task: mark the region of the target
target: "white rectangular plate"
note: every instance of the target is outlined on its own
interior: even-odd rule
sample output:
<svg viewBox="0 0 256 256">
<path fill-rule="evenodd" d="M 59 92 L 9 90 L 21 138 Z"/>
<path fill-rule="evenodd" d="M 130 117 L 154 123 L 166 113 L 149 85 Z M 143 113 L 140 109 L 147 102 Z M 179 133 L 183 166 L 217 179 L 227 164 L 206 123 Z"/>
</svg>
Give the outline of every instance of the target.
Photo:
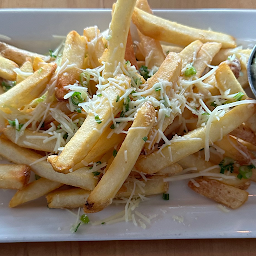
<svg viewBox="0 0 256 256">
<path fill-rule="evenodd" d="M 189 189 L 186 182 L 170 183 L 170 201 L 161 200 L 161 195 L 153 197 L 150 201 L 141 204 L 139 211 L 147 216 L 157 214 L 158 216 L 152 220 L 152 224 L 145 230 L 130 223 L 119 223 L 111 225 L 103 225 L 97 226 L 83 225 L 75 235 L 70 232 L 70 228 L 77 218 L 65 210 L 48 209 L 44 198 L 34 201 L 13 209 L 8 209 L 8 203 L 15 191 L 0 190 L 0 242 L 49 241 L 68 241 L 113 240 L 156 239 L 191 238 L 231 238 L 256 237 L 256 224 L 254 216 L 256 208 L 256 184 L 252 184 L 249 190 L 250 195 L 247 203 L 237 210 L 225 213 L 220 210 L 215 203 L 197 194 Z M 52 35 L 65 35 L 72 29 L 82 33 L 84 27 L 96 25 L 102 30 L 107 29 L 111 18 L 110 10 L 83 10 L 47 9 L 41 10 L 17 9 L 1 10 L 0 12 L 0 35 L 10 36 L 11 40 L 6 42 L 22 48 L 41 53 L 47 53 L 49 49 L 53 49 L 60 43 L 60 39 L 53 38 Z M 214 30 L 231 34 L 245 45 L 253 46 L 256 37 L 252 25 L 256 18 L 256 10 L 164 10 L 155 12 L 157 15 L 188 25 L 200 28 Z M 121 210 L 123 208 L 112 206 L 102 212 L 94 215 L 90 215 L 90 220 L 99 220 Z M 177 217 L 185 219 L 182 223 L 177 222 Z"/>
</svg>

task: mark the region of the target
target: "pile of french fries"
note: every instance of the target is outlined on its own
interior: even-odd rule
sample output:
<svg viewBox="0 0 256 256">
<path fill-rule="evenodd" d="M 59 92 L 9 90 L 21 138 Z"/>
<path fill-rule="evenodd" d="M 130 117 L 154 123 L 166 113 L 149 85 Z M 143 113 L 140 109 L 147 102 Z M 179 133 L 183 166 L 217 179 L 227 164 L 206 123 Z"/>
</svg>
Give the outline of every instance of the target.
<svg viewBox="0 0 256 256">
<path fill-rule="evenodd" d="M 48 208 L 72 208 L 83 207 L 84 213 L 95 213 L 111 205 L 114 199 L 126 198 L 130 199 L 158 194 L 168 194 L 169 181 L 185 179 L 192 190 L 234 210 L 244 204 L 248 198 L 247 189 L 252 181 L 256 181 L 255 157 L 256 145 L 256 101 L 248 98 L 244 90 L 248 83 L 246 76 L 246 68 L 251 49 L 238 48 L 235 40 L 231 35 L 189 27 L 154 16 L 146 0 L 118 0 L 114 6 L 108 36 L 104 37 L 97 27 L 86 27 L 81 35 L 74 31 L 68 33 L 64 45 L 46 56 L 26 51 L 4 43 L 0 43 L 0 75 L 1 79 L 0 112 L 0 155 L 13 164 L 0 164 L 0 187 L 18 190 L 9 203 L 9 207 L 15 207 L 43 196 L 47 198 Z M 136 25 L 139 41 L 135 41 L 130 30 L 130 21 Z"/>
</svg>

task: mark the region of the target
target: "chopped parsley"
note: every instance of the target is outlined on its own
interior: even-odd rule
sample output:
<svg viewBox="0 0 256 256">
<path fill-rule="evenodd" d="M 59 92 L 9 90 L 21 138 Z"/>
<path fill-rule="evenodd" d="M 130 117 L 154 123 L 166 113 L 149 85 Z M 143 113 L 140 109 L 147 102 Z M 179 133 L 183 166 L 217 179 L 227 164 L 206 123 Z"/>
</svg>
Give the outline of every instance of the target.
<svg viewBox="0 0 256 256">
<path fill-rule="evenodd" d="M 165 200 L 169 200 L 169 194 L 167 193 L 163 193 L 162 198 Z"/>
<path fill-rule="evenodd" d="M 242 178 L 247 179 L 249 179 L 252 175 L 252 169 L 256 168 L 255 167 L 252 163 L 251 165 L 241 166 L 239 168 L 239 175 L 238 173 L 237 178 L 241 180 Z"/>
<path fill-rule="evenodd" d="M 100 93 L 96 95 L 99 97 L 102 97 L 102 94 Z"/>
<path fill-rule="evenodd" d="M 98 176 L 102 173 L 101 172 L 95 171 L 96 172 L 92 172 L 94 176 Z"/>
<path fill-rule="evenodd" d="M 125 63 L 126 65 L 130 65 L 131 64 L 129 60 L 128 59 Z"/>
<path fill-rule="evenodd" d="M 8 120 L 8 122 L 11 126 L 16 128 L 17 131 L 20 131 L 23 125 L 24 124 L 18 124 L 18 127 L 16 127 L 16 123 L 15 120 Z"/>
<path fill-rule="evenodd" d="M 75 109 L 76 112 L 81 113 L 82 112 L 81 108 L 79 108 Z"/>
<path fill-rule="evenodd" d="M 215 102 L 211 102 L 210 105 L 210 106 L 217 107 L 218 106 Z"/>
<path fill-rule="evenodd" d="M 117 94 L 116 102 L 118 102 L 120 100 L 120 96 L 118 95 Z"/>
<path fill-rule="evenodd" d="M 110 129 L 115 129 L 115 125 L 113 123 L 110 127 Z"/>
<path fill-rule="evenodd" d="M 53 50 L 50 49 L 49 52 L 50 57 L 54 58 L 58 57 L 57 56 L 53 54 Z"/>
<path fill-rule="evenodd" d="M 16 81 L 10 81 L 8 82 L 2 81 L 1 85 L 3 88 L 3 89 L 5 92 L 9 90 L 16 85 Z"/>
<path fill-rule="evenodd" d="M 84 224 L 88 224 L 90 222 L 89 217 L 85 214 L 83 214 L 80 218 L 80 219 L 83 223 Z"/>
<path fill-rule="evenodd" d="M 188 77 L 192 76 L 196 74 L 196 70 L 191 63 L 187 68 L 184 73 L 185 76 Z"/>
<path fill-rule="evenodd" d="M 227 171 L 230 171 L 230 173 L 233 173 L 234 169 L 234 160 L 232 158 L 226 157 L 219 163 L 219 165 L 221 169 L 220 168 L 220 173 L 224 174 L 226 170 Z"/>
<path fill-rule="evenodd" d="M 233 98 L 237 101 L 239 101 L 243 98 L 244 94 L 243 92 L 238 92 Z"/>
<path fill-rule="evenodd" d="M 140 74 L 142 75 L 145 80 L 148 80 L 146 79 L 150 78 L 149 71 L 147 66 L 142 65 L 139 70 Z"/>
<path fill-rule="evenodd" d="M 66 133 L 63 135 L 63 139 L 67 139 L 68 137 L 68 133 Z"/>
<path fill-rule="evenodd" d="M 161 89 L 161 87 L 157 87 L 156 86 L 155 91 L 160 91 Z"/>
<path fill-rule="evenodd" d="M 148 140 L 148 136 L 147 138 L 146 136 L 141 139 L 146 142 Z"/>
<path fill-rule="evenodd" d="M 117 150 L 114 149 L 113 151 L 113 155 L 115 158 L 117 154 Z"/>
<path fill-rule="evenodd" d="M 99 124 L 103 123 L 102 122 L 98 115 L 95 116 L 95 121 Z"/>
<path fill-rule="evenodd" d="M 78 105 L 78 104 L 83 102 L 84 100 L 84 98 L 82 96 L 80 92 L 74 92 L 71 97 L 71 101 L 74 105 Z"/>
</svg>

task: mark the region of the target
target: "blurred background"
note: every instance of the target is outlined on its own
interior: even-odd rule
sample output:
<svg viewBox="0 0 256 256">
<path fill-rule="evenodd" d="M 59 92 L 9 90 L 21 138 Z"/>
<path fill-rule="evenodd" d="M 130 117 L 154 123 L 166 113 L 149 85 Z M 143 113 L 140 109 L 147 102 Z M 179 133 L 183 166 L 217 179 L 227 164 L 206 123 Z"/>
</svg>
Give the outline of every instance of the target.
<svg viewBox="0 0 256 256">
<path fill-rule="evenodd" d="M 34 0 L 0 0 L 0 8 L 62 8 L 111 8 L 115 0 L 93 0 L 89 1 L 81 0 L 46 0 L 42 1 Z M 203 8 L 241 8 L 256 9 L 256 0 L 230 0 L 226 1 L 220 0 L 184 0 L 180 1 L 170 0 L 148 0 L 149 3 L 152 9 L 180 9 Z"/>
</svg>

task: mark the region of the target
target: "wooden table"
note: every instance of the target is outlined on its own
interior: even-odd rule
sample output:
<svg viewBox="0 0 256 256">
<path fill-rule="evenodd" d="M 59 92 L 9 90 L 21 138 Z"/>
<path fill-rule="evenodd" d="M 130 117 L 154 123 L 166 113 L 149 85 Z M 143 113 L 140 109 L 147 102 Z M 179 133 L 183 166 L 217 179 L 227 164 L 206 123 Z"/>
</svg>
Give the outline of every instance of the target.
<svg viewBox="0 0 256 256">
<path fill-rule="evenodd" d="M 116 255 L 120 256 L 129 255 L 137 256 L 145 255 L 149 256 L 158 255 L 185 256 L 216 256 L 227 255 L 240 256 L 255 255 L 256 247 L 256 239 L 217 239 L 215 240 L 169 240 L 147 241 L 117 241 L 95 242 L 64 242 L 42 243 L 27 243 L 5 244 L 0 244 L 0 255 L 7 256 L 23 256 L 27 255 L 46 256 L 60 256 L 88 255 L 92 256 L 107 255 Z M 0 8 L 89 8 L 110 8 L 115 0 L 0 0 Z M 148 0 L 152 8 L 242 8 L 256 9 L 256 0 L 186 0 L 180 1 L 158 0 Z"/>
</svg>

